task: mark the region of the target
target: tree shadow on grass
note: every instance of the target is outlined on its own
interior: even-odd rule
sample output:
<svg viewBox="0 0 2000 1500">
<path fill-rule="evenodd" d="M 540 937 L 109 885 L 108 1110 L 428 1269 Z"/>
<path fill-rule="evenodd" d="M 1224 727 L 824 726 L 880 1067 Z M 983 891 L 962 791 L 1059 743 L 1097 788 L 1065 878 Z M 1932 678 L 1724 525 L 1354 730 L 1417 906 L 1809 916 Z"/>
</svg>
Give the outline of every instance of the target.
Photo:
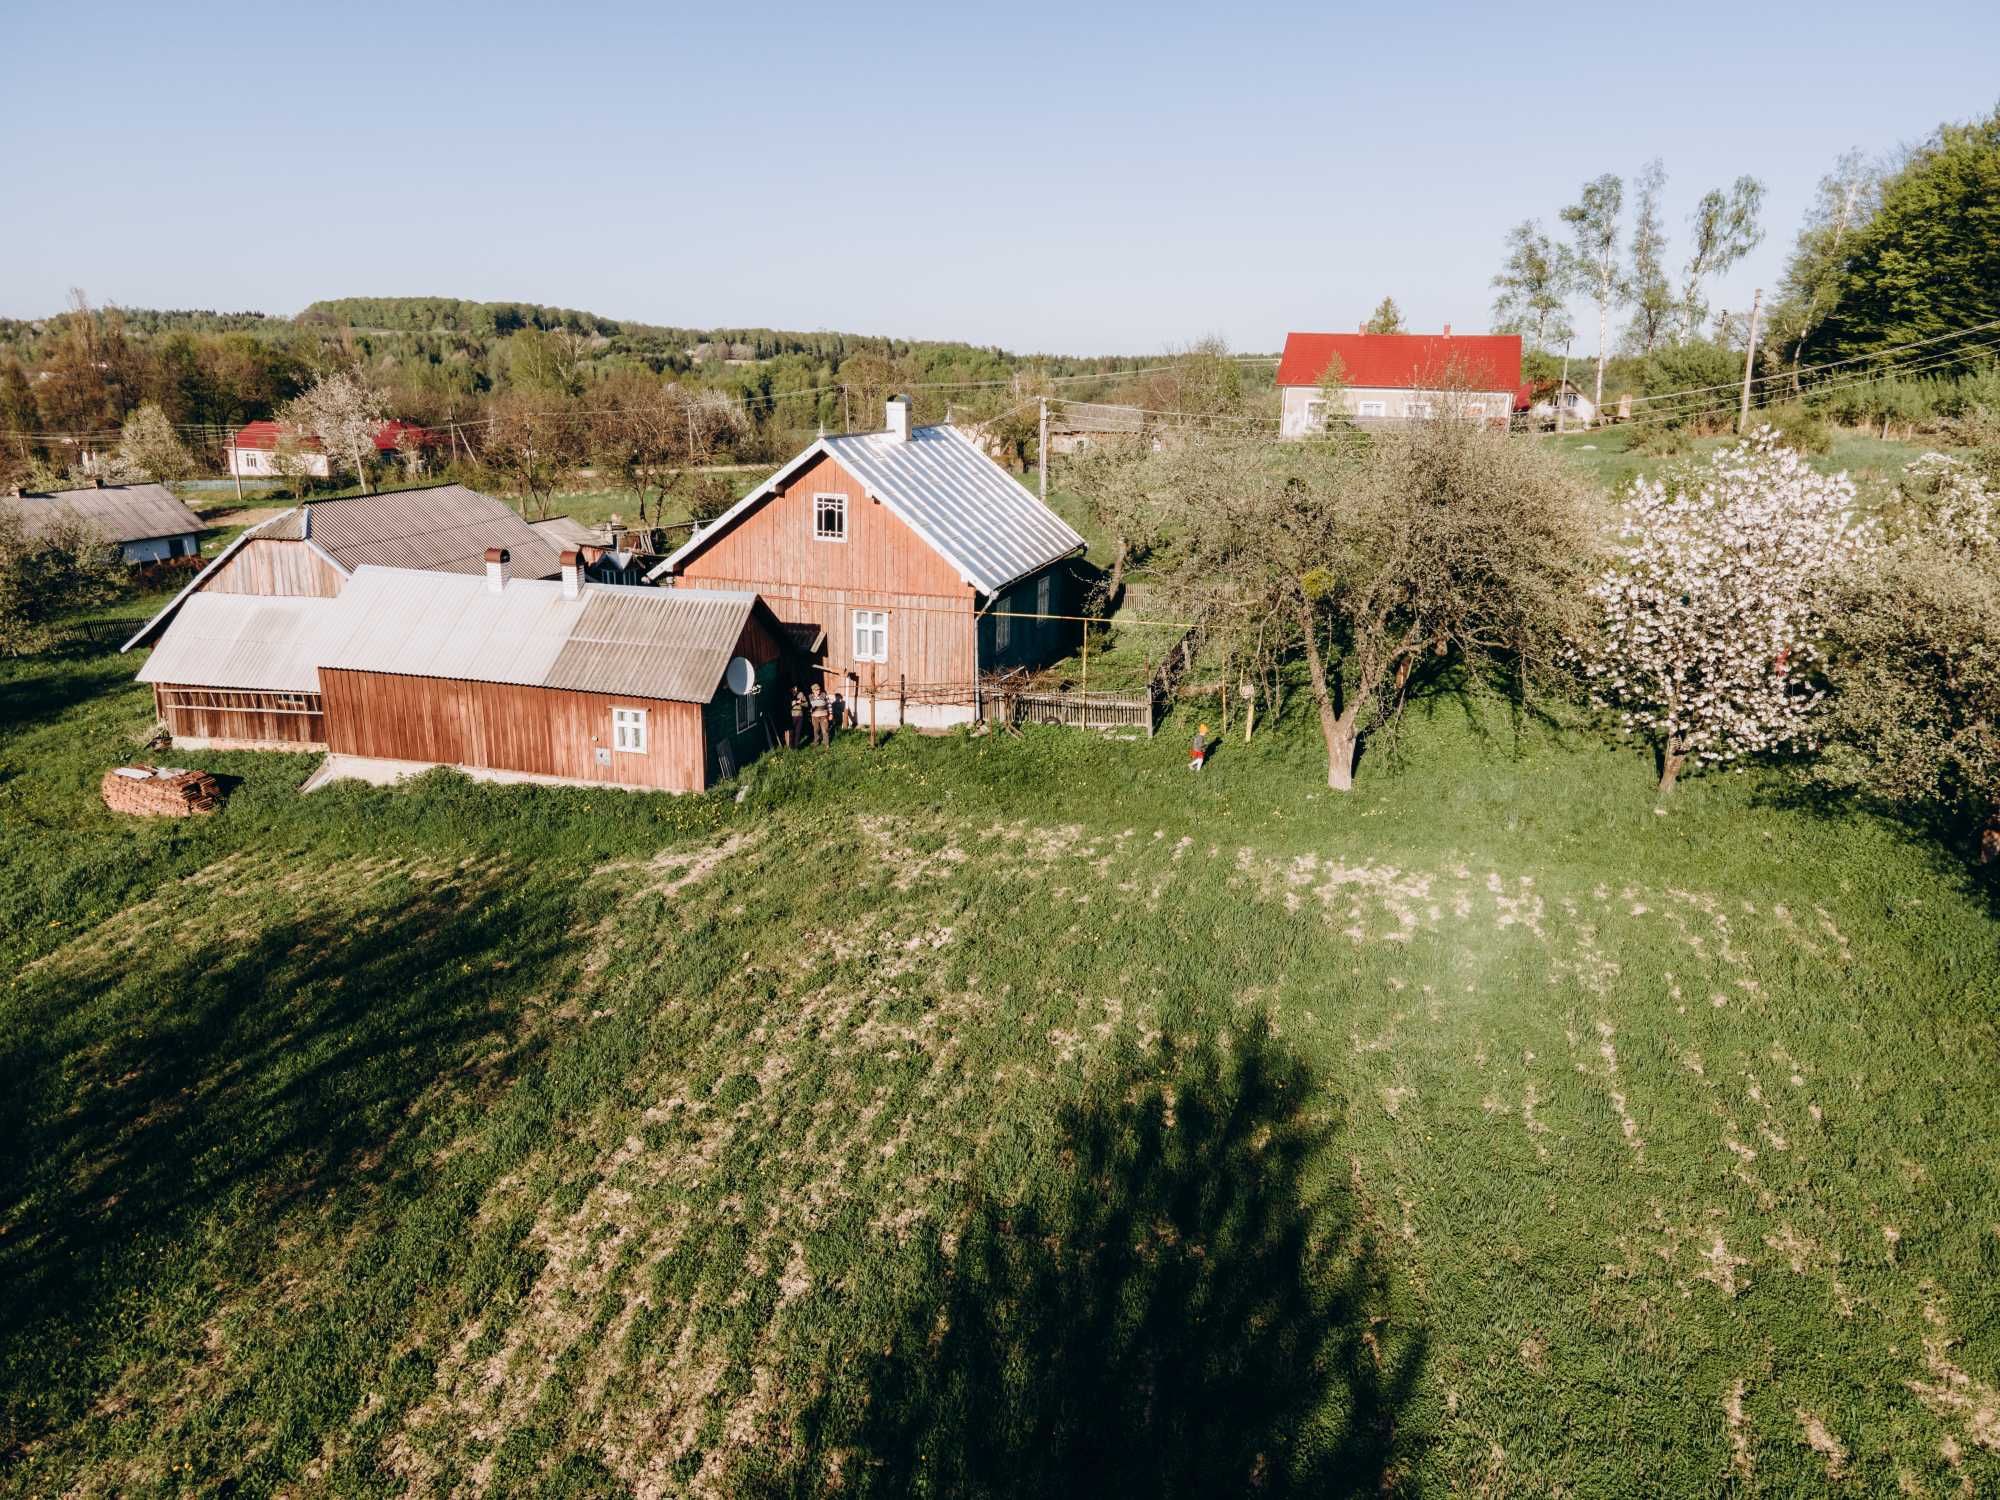
<svg viewBox="0 0 2000 1500">
<path fill-rule="evenodd" d="M 418 1102 L 441 1081 L 512 1042 L 513 1009 L 502 997 L 559 955 L 559 931 L 522 922 L 520 906 L 483 888 L 449 883 L 415 889 L 407 901 L 376 913 L 315 911 L 270 925 L 248 943 L 211 947 L 199 920 L 120 960 L 112 977 L 54 967 L 25 979 L 0 1019 L 0 1227 L 0 1458 L 80 1415 L 152 1335 L 144 1331 L 154 1299 L 201 1293 L 175 1283 L 195 1245 L 239 1275 L 255 1276 L 280 1224 L 300 1208 L 345 1215 L 397 1202 L 421 1189 L 426 1163 L 395 1148 Z M 189 901 L 235 899 L 191 890 Z"/>
<path fill-rule="evenodd" d="M 1325 1114 L 1338 1108 L 1304 1065 L 1256 1032 L 1229 1047 L 1133 1062 L 1061 1121 L 1053 1158 L 1025 1193 L 976 1197 L 951 1248 L 931 1246 L 912 1292 L 880 1331 L 862 1335 L 798 1426 L 805 1457 L 750 1492 L 962 1496 L 1318 1494 L 1408 1492 L 1422 1434 L 1403 1416 L 1425 1355 L 1424 1332 L 1390 1318 L 1391 1278 L 1364 1222 Z"/>
</svg>

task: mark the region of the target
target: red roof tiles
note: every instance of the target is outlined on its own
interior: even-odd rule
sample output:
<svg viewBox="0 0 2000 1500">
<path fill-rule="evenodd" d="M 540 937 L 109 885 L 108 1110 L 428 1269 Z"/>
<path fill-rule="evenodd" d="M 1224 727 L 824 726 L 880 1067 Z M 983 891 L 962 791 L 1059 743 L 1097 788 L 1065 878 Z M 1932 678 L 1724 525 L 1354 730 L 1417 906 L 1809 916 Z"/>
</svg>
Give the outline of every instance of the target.
<svg viewBox="0 0 2000 1500">
<path fill-rule="evenodd" d="M 1458 382 L 1473 390 L 1514 392 L 1522 383 L 1522 338 L 1518 335 L 1341 334 L 1290 332 L 1277 375 L 1278 386 L 1317 386 L 1334 360 L 1338 358 L 1337 379 L 1349 387 L 1427 389 Z"/>
</svg>

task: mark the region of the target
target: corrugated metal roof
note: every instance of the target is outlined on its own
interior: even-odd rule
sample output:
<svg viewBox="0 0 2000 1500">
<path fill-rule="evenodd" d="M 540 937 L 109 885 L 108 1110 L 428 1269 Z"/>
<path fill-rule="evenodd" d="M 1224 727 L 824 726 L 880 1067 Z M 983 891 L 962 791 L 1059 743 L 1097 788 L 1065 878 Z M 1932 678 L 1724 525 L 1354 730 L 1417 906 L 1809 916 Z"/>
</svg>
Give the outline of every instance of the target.
<svg viewBox="0 0 2000 1500">
<path fill-rule="evenodd" d="M 317 665 L 340 628 L 339 600 L 314 597 L 272 597 L 202 592 L 188 600 L 137 675 L 138 681 L 243 690 L 318 692 Z"/>
<path fill-rule="evenodd" d="M 116 543 L 198 534 L 205 528 L 200 518 L 161 484 L 147 483 L 121 486 L 91 487 L 25 495 L 2 502 L 20 513 L 30 534 L 52 522 L 63 509 L 71 511 Z"/>
<path fill-rule="evenodd" d="M 354 573 L 337 602 L 343 612 L 336 642 L 320 663 L 329 668 L 612 693 L 705 703 L 713 699 L 758 597 L 748 592 L 587 584 L 576 599 L 564 599 L 560 582 L 514 579 L 496 593 L 479 577 L 363 566 Z"/>
<path fill-rule="evenodd" d="M 611 541 L 605 530 L 587 526 L 566 515 L 529 523 L 534 531 L 560 550 L 584 545 L 597 546 L 609 546 Z"/>
<path fill-rule="evenodd" d="M 546 578 L 559 573 L 559 547 L 528 524 L 506 502 L 454 483 L 378 494 L 314 501 L 279 518 L 259 533 L 265 538 L 297 540 L 305 536 L 309 510 L 310 537 L 347 572 L 368 565 L 483 575 L 485 549 L 496 545 L 510 551 L 512 572 L 520 578 Z"/>
<path fill-rule="evenodd" d="M 917 427 L 905 442 L 886 432 L 822 438 L 670 556 L 648 576 L 664 574 L 770 494 L 815 455 L 829 454 L 860 481 L 868 492 L 908 524 L 981 592 L 994 595 L 1011 583 L 1085 546 L 1085 540 L 954 426 Z"/>
</svg>

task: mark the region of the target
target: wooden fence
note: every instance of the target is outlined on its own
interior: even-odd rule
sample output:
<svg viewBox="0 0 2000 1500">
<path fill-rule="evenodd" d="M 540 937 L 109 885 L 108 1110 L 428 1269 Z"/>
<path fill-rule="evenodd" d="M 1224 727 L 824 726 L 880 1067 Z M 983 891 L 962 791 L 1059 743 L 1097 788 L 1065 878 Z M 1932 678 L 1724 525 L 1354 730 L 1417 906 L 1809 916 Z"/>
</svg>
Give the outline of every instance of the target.
<svg viewBox="0 0 2000 1500">
<path fill-rule="evenodd" d="M 146 623 L 146 617 L 82 619 L 64 622 L 46 628 L 29 648 L 0 651 L 0 655 L 19 657 L 61 652 L 82 647 L 106 649 L 119 646 Z"/>
<path fill-rule="evenodd" d="M 1102 730 L 1140 727 L 1150 738 L 1155 728 L 1157 697 L 1151 692 L 1124 694 L 1018 687 L 997 683 L 989 686 L 981 697 L 988 722 L 1003 724 L 1055 724 Z"/>
</svg>

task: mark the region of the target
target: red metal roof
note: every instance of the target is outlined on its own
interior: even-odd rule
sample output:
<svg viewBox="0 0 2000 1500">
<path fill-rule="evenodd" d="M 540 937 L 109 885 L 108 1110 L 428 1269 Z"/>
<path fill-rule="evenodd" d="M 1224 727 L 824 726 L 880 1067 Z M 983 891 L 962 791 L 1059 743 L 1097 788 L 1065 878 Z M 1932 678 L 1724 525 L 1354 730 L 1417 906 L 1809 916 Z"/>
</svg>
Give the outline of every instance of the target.
<svg viewBox="0 0 2000 1500">
<path fill-rule="evenodd" d="M 1337 378 L 1347 386 L 1376 388 L 1431 388 L 1458 381 L 1475 390 L 1515 391 L 1521 385 L 1523 341 L 1519 335 L 1385 334 L 1288 333 L 1276 380 L 1279 386 L 1317 386 L 1337 357 Z"/>
<path fill-rule="evenodd" d="M 275 450 L 284 429 L 276 420 L 263 419 L 248 423 L 235 434 L 234 446 L 241 449 Z M 394 419 L 383 425 L 374 438 L 374 447 L 384 452 L 393 452 L 396 448 L 399 435 L 407 429 L 421 446 L 435 446 L 438 440 L 435 434 L 416 424 Z M 300 446 L 317 451 L 321 445 L 317 437 L 308 435 L 300 438 Z"/>
</svg>

